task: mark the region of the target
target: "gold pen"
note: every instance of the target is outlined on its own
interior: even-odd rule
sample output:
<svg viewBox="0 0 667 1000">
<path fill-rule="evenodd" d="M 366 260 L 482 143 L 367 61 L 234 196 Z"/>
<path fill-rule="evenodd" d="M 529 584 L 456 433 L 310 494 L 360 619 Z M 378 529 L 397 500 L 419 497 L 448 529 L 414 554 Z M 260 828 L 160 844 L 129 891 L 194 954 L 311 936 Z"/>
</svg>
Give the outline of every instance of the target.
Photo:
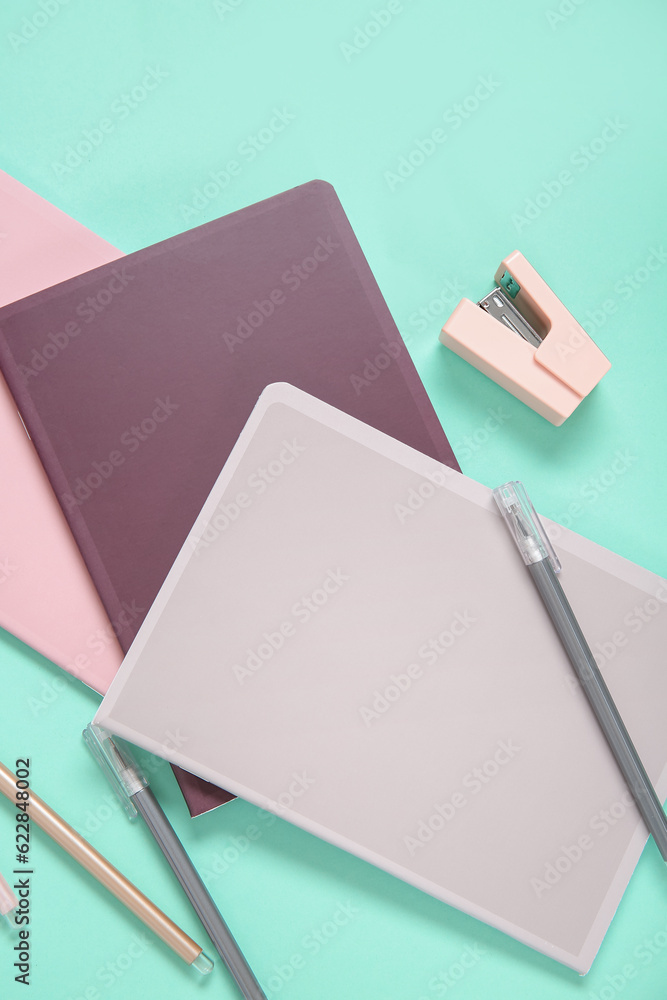
<svg viewBox="0 0 667 1000">
<path fill-rule="evenodd" d="M 214 964 L 204 953 L 201 947 L 195 942 L 52 809 L 30 790 L 27 801 L 19 801 L 16 797 L 17 787 L 16 778 L 0 761 L 0 791 L 19 809 L 27 814 L 30 820 L 42 828 L 50 837 L 126 906 L 172 949 L 180 958 L 203 974 L 209 974 Z"/>
</svg>

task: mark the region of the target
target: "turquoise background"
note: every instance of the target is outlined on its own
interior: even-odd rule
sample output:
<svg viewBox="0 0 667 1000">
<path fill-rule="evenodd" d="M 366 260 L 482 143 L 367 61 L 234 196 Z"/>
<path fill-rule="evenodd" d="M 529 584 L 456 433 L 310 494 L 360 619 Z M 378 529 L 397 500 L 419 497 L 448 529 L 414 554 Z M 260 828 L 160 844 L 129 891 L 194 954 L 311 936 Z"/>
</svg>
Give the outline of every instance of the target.
<svg viewBox="0 0 667 1000">
<path fill-rule="evenodd" d="M 21 0 L 0 9 L 0 166 L 127 253 L 318 176 L 334 184 L 465 472 L 489 485 L 522 477 L 541 511 L 667 577 L 667 541 L 664 525 L 667 425 L 665 314 L 667 159 L 665 116 L 667 6 L 659 0 L 569 0 L 449 3 L 432 0 L 314 2 L 251 0 L 225 2 Z M 648 844 L 591 972 L 585 979 L 526 947 L 350 856 L 239 801 L 191 822 L 168 766 L 153 760 L 155 790 L 271 997 L 406 1000 L 532 996 L 545 1000 L 661 1000 L 667 980 L 667 876 L 655 845 Z M 93 693 L 5 633 L 1 637 L 0 759 L 9 765 L 29 755 L 34 788 L 209 951 L 211 947 L 146 829 L 128 825 L 78 736 L 99 702 Z M 556 429 L 438 344 L 438 330 L 462 294 L 476 299 L 489 290 L 499 260 L 517 247 L 523 251 L 611 358 L 612 371 L 563 427 Z M 33 842 L 32 999 L 238 997 L 223 967 L 203 981 L 150 935 L 142 944 L 142 926 L 38 831 Z M 447 137 L 405 180 L 394 179 L 400 162 L 438 127 Z M 13 980 L 10 938 L 0 935 L 0 995 L 9 1000 L 26 994 Z M 0 803 L 0 870 L 12 870 L 14 814 Z M 277 107 L 288 122 L 251 160 L 243 143 L 269 126 Z M 313 938 L 342 905 L 353 908 L 348 922 L 316 950 Z M 67 155 L 104 118 L 110 123 L 88 156 Z M 241 165 L 236 176 L 195 199 L 231 159 Z M 482 81 L 486 95 L 464 120 L 457 111 Z M 123 103 L 151 69 L 153 89 Z M 650 272 L 644 264 L 656 249 L 664 262 Z M 287 979 L 287 963 L 299 953 L 301 966 Z M 463 954 L 470 968 L 455 982 Z M 570 184 L 557 186 L 560 172 L 569 170 Z M 253 843 L 246 836 L 249 825 L 262 833 Z"/>
</svg>

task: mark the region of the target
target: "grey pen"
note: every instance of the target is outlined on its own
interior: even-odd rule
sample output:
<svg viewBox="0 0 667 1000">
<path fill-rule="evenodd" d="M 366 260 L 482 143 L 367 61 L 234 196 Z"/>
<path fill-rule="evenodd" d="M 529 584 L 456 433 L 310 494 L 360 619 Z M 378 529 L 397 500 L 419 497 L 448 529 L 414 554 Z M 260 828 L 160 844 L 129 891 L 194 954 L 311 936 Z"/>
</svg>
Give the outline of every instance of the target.
<svg viewBox="0 0 667 1000">
<path fill-rule="evenodd" d="M 256 979 L 233 936 L 149 786 L 145 777 L 125 746 L 106 730 L 91 723 L 83 732 L 85 741 L 112 784 L 130 818 L 135 818 L 137 812 L 142 816 L 175 874 L 215 947 L 246 1000 L 268 1000 Z"/>
<path fill-rule="evenodd" d="M 637 804 L 639 811 L 663 858 L 667 862 L 667 816 L 639 756 L 557 577 L 561 567 L 546 533 L 521 482 L 513 481 L 493 490 L 493 496 L 514 539 L 598 721 Z"/>
</svg>

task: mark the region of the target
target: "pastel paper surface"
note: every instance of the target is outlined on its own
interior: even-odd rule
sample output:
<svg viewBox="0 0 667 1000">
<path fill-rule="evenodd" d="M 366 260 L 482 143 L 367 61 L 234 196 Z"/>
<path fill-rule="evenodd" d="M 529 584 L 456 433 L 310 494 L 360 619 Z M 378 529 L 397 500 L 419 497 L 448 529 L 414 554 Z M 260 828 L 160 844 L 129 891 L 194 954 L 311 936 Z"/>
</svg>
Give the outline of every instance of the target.
<svg viewBox="0 0 667 1000">
<path fill-rule="evenodd" d="M 270 386 L 262 397 L 99 711 L 96 722 L 417 885 L 582 972 L 592 963 L 647 837 L 620 773 L 488 490 L 289 386 Z M 667 598 L 663 580 L 565 529 L 556 529 L 563 584 L 593 650 L 609 640 L 635 606 Z M 667 792 L 667 735 L 664 728 L 666 615 L 631 632 L 602 672 L 663 800 Z M 264 490 L 258 485 L 258 471 L 282 461 L 284 471 Z M 181 748 L 170 747 L 165 733 L 182 733 Z M 231 503 L 243 505 L 238 518 L 228 518 Z"/>
</svg>

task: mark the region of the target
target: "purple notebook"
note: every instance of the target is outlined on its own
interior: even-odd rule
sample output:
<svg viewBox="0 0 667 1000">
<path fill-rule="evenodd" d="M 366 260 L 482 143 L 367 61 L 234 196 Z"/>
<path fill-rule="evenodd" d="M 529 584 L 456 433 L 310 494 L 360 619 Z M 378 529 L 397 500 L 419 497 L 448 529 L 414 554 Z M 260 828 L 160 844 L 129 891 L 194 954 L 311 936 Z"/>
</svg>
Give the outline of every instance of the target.
<svg viewBox="0 0 667 1000">
<path fill-rule="evenodd" d="M 271 382 L 287 381 L 440 461 L 458 469 L 449 444 L 332 186 L 313 181 L 69 280 L 0 309 L 0 365 L 111 619 L 125 623 L 118 640 L 127 651 L 262 390 Z M 183 771 L 177 775 L 193 816 L 231 797 Z M 258 498 L 280 475 L 281 457 L 269 469 L 258 469 L 247 491 Z M 227 511 L 229 521 L 242 514 L 244 499 Z"/>
</svg>

